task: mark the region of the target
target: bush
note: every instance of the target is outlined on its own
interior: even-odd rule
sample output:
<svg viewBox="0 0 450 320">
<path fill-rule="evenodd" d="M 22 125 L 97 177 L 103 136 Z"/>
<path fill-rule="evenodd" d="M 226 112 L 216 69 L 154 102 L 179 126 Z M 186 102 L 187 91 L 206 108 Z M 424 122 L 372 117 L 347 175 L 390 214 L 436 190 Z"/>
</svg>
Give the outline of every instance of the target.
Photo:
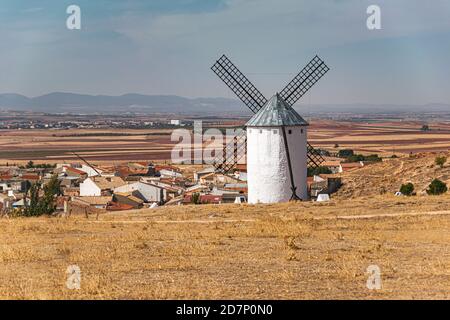
<svg viewBox="0 0 450 320">
<path fill-rule="evenodd" d="M 429 186 L 429 189 L 427 190 L 427 194 L 432 195 L 440 195 L 446 193 L 448 189 L 446 184 L 440 180 L 438 179 L 434 179 Z"/>
<path fill-rule="evenodd" d="M 359 154 L 355 154 L 349 157 L 348 157 L 346 162 L 358 162 L 362 161 L 373 162 L 380 162 L 383 160 L 376 154 L 374 154 L 366 156 Z"/>
<path fill-rule="evenodd" d="M 414 185 L 411 183 L 406 183 L 408 184 L 403 184 L 400 189 L 400 191 L 403 195 L 410 196 L 413 194 L 414 190 Z"/>
<path fill-rule="evenodd" d="M 311 177 L 315 175 L 326 174 L 330 174 L 333 172 L 327 167 L 317 167 L 315 168 L 309 168 L 307 169 L 307 173 L 308 177 Z"/>
<path fill-rule="evenodd" d="M 439 156 L 435 158 L 435 164 L 439 166 L 441 167 L 439 168 L 443 168 L 446 162 L 447 162 L 447 158 L 444 156 Z"/>
<path fill-rule="evenodd" d="M 354 151 L 350 149 L 342 149 L 344 150 L 339 150 L 338 155 L 338 157 L 345 158 L 346 158 L 350 157 L 354 155 Z"/>
<path fill-rule="evenodd" d="M 193 193 L 191 199 L 191 203 L 193 204 L 197 204 L 195 205 L 201 204 L 200 199 L 200 194 L 198 193 Z"/>
</svg>

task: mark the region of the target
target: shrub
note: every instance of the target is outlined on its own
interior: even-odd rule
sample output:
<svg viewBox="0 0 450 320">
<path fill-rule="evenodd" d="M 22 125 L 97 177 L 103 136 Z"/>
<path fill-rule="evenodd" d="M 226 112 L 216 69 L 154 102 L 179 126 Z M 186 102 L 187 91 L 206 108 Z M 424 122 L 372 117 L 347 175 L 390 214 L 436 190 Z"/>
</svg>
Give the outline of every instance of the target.
<svg viewBox="0 0 450 320">
<path fill-rule="evenodd" d="M 342 149 L 344 150 L 339 150 L 338 155 L 339 157 L 344 158 L 350 157 L 354 155 L 354 151 L 350 149 Z"/>
<path fill-rule="evenodd" d="M 308 177 L 311 177 L 315 175 L 326 174 L 330 174 L 333 172 L 327 167 L 316 167 L 314 168 L 309 168 L 307 169 L 307 173 Z"/>
<path fill-rule="evenodd" d="M 439 168 L 443 168 L 446 162 L 447 162 L 447 158 L 444 156 L 439 156 L 435 158 L 435 164 L 439 166 L 441 167 Z"/>
<path fill-rule="evenodd" d="M 194 204 L 201 204 L 200 199 L 200 194 L 198 193 L 193 193 L 191 199 L 191 203 Z"/>
<path fill-rule="evenodd" d="M 414 185 L 411 183 L 406 183 L 408 184 L 403 184 L 400 189 L 400 191 L 403 195 L 410 196 L 413 194 L 414 190 Z"/>
<path fill-rule="evenodd" d="M 446 193 L 448 189 L 446 184 L 440 180 L 438 179 L 434 179 L 429 186 L 429 189 L 427 190 L 427 194 L 432 195 L 440 195 Z"/>
</svg>

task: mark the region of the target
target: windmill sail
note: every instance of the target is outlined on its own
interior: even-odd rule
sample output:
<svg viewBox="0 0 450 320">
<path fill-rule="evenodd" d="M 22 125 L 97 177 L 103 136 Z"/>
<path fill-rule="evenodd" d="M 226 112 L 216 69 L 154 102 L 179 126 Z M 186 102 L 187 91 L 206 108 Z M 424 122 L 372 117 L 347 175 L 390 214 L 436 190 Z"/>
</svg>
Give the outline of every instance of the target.
<svg viewBox="0 0 450 320">
<path fill-rule="evenodd" d="M 267 100 L 263 95 L 240 71 L 224 54 L 211 68 L 218 76 L 238 97 L 253 113 L 256 113 L 263 107 Z"/>
<path fill-rule="evenodd" d="M 293 106 L 313 85 L 329 71 L 328 66 L 317 56 L 315 56 L 300 72 L 280 93 L 281 97 L 291 106 Z"/>
</svg>

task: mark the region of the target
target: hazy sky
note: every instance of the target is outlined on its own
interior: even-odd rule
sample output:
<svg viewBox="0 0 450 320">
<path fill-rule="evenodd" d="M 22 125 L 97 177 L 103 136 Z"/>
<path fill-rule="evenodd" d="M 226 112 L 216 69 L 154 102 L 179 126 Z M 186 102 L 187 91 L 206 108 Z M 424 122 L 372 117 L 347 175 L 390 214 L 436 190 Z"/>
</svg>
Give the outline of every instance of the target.
<svg viewBox="0 0 450 320">
<path fill-rule="evenodd" d="M 268 97 L 280 89 L 317 53 L 332 69 L 301 102 L 308 104 L 325 103 L 410 103 L 419 104 L 433 102 L 450 103 L 450 0 L 319 0 L 129 0 L 43 0 L 39 1 L 17 0 L 2 0 L 0 6 L 0 93 L 12 92 L 33 96 L 56 91 L 118 95 L 130 92 L 149 94 L 175 94 L 189 97 L 204 96 L 234 97 L 209 68 L 222 53 L 226 53 L 262 92 Z M 71 4 L 80 5 L 82 14 L 82 30 L 68 30 L 66 26 L 66 7 Z M 372 4 L 380 5 L 382 15 L 382 30 L 368 30 L 366 26 L 366 8 Z"/>
</svg>

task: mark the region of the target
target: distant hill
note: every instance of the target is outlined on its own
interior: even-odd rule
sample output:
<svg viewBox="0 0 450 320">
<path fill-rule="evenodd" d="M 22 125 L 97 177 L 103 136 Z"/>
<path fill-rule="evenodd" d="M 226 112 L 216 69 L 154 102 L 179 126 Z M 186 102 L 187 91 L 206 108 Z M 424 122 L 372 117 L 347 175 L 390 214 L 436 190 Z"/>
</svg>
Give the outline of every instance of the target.
<svg viewBox="0 0 450 320">
<path fill-rule="evenodd" d="M 238 99 L 220 98 L 188 98 L 172 95 L 147 95 L 131 93 L 118 96 L 77 94 L 71 93 L 56 92 L 32 98 L 13 93 L 0 94 L 0 109 L 19 110 L 25 110 L 54 113 L 114 113 L 118 112 L 163 113 L 215 115 L 237 114 L 248 115 L 252 113 Z M 295 107 L 301 114 L 318 114 L 322 115 L 343 113 L 362 114 L 393 113 L 391 114 L 418 112 L 450 112 L 450 104 L 437 104 L 432 104 L 411 106 L 407 105 L 381 105 L 359 104 L 319 105 L 299 105 Z"/>
<path fill-rule="evenodd" d="M 90 95 L 56 92 L 32 98 L 16 94 L 0 94 L 0 108 L 12 110 L 25 110 L 56 113 L 99 113 L 122 112 L 165 113 L 184 113 L 188 114 L 197 113 L 203 113 L 220 114 L 228 112 L 247 113 L 247 109 L 238 100 L 223 98 L 196 98 L 192 99 L 173 95 L 156 95 L 126 94 L 119 96 L 95 95 Z"/>
</svg>

